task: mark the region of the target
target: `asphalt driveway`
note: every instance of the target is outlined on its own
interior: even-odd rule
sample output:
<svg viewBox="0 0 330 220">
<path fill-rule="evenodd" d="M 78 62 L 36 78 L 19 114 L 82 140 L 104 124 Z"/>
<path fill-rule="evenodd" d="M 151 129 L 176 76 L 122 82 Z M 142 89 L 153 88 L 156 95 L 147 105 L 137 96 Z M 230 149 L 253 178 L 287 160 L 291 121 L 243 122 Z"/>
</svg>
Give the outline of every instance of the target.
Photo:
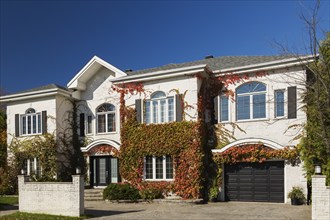
<svg viewBox="0 0 330 220">
<path fill-rule="evenodd" d="M 253 203 L 231 202 L 223 202 L 204 204 L 192 204 L 170 203 L 132 203 L 130 204 L 102 202 L 89 202 L 85 201 L 85 213 L 96 217 L 91 219 L 127 219 L 147 220 L 150 219 L 190 219 L 194 220 L 205 219 L 230 219 L 234 220 L 239 219 L 245 220 L 246 219 L 274 219 L 278 220 L 282 219 L 293 220 L 311 220 L 311 206 L 304 205 L 302 206 L 292 206 L 288 204 L 266 203 Z"/>
</svg>

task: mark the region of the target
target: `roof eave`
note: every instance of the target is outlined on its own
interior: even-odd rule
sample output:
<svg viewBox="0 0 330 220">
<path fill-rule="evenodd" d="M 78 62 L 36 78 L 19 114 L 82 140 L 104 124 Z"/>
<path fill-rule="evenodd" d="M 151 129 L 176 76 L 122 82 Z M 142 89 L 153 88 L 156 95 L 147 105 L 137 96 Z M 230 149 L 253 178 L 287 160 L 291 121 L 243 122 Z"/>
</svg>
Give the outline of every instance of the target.
<svg viewBox="0 0 330 220">
<path fill-rule="evenodd" d="M 65 97 L 71 97 L 71 92 L 58 88 L 53 88 L 55 89 L 50 89 L 37 91 L 21 93 L 3 96 L 0 97 L 0 102 L 2 103 L 6 103 L 11 102 L 38 98 L 52 96 L 57 95 L 61 95 Z"/>
<path fill-rule="evenodd" d="M 193 75 L 197 73 L 203 72 L 205 77 L 212 71 L 207 67 L 206 63 L 201 65 L 199 65 L 188 67 L 178 68 L 167 70 L 158 71 L 140 74 L 133 75 L 117 78 L 112 79 L 109 81 L 115 84 L 118 83 L 122 83 L 139 82 L 156 80 L 170 78 L 187 75 Z"/>
<path fill-rule="evenodd" d="M 228 73 L 236 74 L 240 74 L 252 72 L 269 70 L 273 69 L 277 69 L 295 66 L 304 65 L 305 65 L 312 62 L 316 60 L 318 56 L 318 54 L 316 55 L 310 55 L 302 57 L 297 57 L 286 59 L 268 62 L 261 63 L 257 64 L 243 66 L 239 67 L 223 69 L 213 71 L 213 73 L 217 76 L 222 75 Z"/>
</svg>

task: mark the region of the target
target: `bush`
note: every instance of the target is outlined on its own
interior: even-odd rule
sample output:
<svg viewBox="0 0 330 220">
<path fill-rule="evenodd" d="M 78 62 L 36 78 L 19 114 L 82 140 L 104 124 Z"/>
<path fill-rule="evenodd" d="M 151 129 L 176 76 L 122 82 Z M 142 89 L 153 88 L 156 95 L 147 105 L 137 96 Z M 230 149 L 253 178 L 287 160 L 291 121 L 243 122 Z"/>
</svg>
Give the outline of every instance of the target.
<svg viewBox="0 0 330 220">
<path fill-rule="evenodd" d="M 291 191 L 288 194 L 288 198 L 293 199 L 303 200 L 304 201 L 306 199 L 302 188 L 297 186 L 293 186 Z"/>
<path fill-rule="evenodd" d="M 150 187 L 150 188 L 141 189 L 140 192 L 141 198 L 145 200 L 149 200 L 158 199 L 164 198 L 163 193 L 163 191 L 161 189 L 155 188 Z"/>
<path fill-rule="evenodd" d="M 103 194 L 103 199 L 114 200 L 128 200 L 135 201 L 141 198 L 139 192 L 136 188 L 131 185 L 127 183 L 123 184 L 117 184 L 111 183 L 113 184 L 110 184 L 104 189 Z"/>
<path fill-rule="evenodd" d="M 18 179 L 17 177 L 18 173 L 18 169 L 13 167 L 8 166 L 4 167 L 6 168 L 0 167 L 0 195 L 11 195 L 18 194 Z"/>
</svg>

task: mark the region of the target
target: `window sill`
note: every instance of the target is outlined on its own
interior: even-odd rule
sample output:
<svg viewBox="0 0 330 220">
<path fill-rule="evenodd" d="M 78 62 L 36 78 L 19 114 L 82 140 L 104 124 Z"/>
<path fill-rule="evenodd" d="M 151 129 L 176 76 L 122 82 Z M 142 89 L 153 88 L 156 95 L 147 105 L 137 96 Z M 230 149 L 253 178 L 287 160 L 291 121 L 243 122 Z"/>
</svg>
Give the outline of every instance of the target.
<svg viewBox="0 0 330 220">
<path fill-rule="evenodd" d="M 18 137 L 30 137 L 42 135 L 42 133 L 37 133 L 35 134 L 23 134 L 25 135 L 22 134 Z"/>
<path fill-rule="evenodd" d="M 109 132 L 99 133 L 94 134 L 96 135 L 110 135 L 119 133 L 115 131 L 113 132 Z M 88 136 L 93 136 L 93 134 L 92 134 Z"/>
<path fill-rule="evenodd" d="M 156 182 L 163 181 L 170 182 L 175 180 L 173 179 L 143 179 L 144 181 L 151 182 Z"/>
<path fill-rule="evenodd" d="M 248 122 L 257 122 L 264 121 L 268 121 L 271 119 L 267 118 L 260 118 L 256 119 L 248 119 L 240 120 L 236 120 L 236 123 L 240 123 L 243 122 L 241 123 Z"/>
<path fill-rule="evenodd" d="M 281 116 L 277 117 L 274 117 L 273 120 L 280 120 L 287 119 L 287 116 Z"/>
</svg>

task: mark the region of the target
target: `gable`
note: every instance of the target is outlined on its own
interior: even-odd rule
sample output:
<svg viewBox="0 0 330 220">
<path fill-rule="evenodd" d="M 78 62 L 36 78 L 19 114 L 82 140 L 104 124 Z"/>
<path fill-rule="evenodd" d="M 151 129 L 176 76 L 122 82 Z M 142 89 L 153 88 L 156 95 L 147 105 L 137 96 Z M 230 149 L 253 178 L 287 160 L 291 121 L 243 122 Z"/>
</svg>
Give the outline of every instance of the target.
<svg viewBox="0 0 330 220">
<path fill-rule="evenodd" d="M 102 68 L 106 68 L 107 69 L 112 73 L 115 78 L 120 77 L 126 76 L 126 73 L 123 72 L 100 58 L 96 56 L 94 56 L 74 77 L 66 86 L 70 89 L 83 91 L 86 90 L 88 81 Z"/>
</svg>

